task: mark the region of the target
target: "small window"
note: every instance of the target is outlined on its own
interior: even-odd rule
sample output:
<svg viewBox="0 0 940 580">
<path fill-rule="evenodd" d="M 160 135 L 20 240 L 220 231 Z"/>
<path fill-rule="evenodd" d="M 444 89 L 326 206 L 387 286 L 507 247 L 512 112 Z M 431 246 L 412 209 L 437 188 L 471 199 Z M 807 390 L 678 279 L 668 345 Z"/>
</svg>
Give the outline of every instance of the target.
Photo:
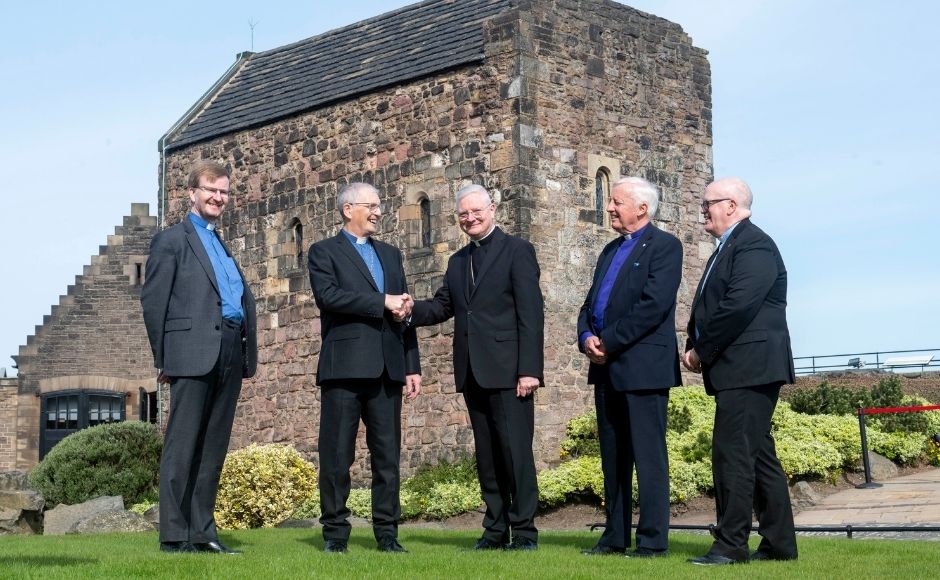
<svg viewBox="0 0 940 580">
<path fill-rule="evenodd" d="M 143 264 L 139 262 L 134 264 L 135 270 L 134 279 L 135 281 L 134 286 L 142 286 L 144 281 L 144 273 Z"/>
<path fill-rule="evenodd" d="M 157 392 L 147 392 L 144 388 L 139 388 L 139 420 L 143 422 L 147 422 L 152 424 L 156 424 L 158 420 L 158 411 Z"/>
<path fill-rule="evenodd" d="M 421 226 L 420 233 L 421 248 L 431 248 L 431 219 L 430 202 L 426 197 L 420 200 L 420 222 Z"/>
<path fill-rule="evenodd" d="M 303 226 L 299 220 L 295 218 L 292 226 L 292 230 L 294 246 L 294 250 L 296 261 L 296 267 L 301 269 L 304 265 L 303 260 Z"/>
<path fill-rule="evenodd" d="M 602 226 L 604 223 L 605 207 L 610 194 L 610 174 L 606 167 L 600 167 L 597 171 L 595 178 L 595 223 Z"/>
</svg>

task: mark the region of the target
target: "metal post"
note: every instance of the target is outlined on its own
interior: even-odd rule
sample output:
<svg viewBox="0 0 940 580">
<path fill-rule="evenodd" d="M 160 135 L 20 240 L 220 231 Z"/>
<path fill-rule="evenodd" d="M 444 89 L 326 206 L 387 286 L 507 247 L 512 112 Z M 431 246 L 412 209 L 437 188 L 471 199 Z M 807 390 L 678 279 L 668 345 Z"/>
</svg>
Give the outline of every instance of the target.
<svg viewBox="0 0 940 580">
<path fill-rule="evenodd" d="M 883 484 L 876 483 L 871 480 L 870 460 L 869 462 L 867 439 L 865 421 L 865 414 L 863 408 L 858 408 L 858 415 L 862 453 L 862 461 L 864 470 L 865 480 L 863 484 L 856 485 L 856 488 L 865 489 L 880 488 Z"/>
</svg>

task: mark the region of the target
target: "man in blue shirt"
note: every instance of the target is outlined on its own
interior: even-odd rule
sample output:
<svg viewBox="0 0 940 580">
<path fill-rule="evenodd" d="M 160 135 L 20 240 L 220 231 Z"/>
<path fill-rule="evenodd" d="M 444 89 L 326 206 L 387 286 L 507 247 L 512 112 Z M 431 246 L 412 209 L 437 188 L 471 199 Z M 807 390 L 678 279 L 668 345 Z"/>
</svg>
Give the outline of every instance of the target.
<svg viewBox="0 0 940 580">
<path fill-rule="evenodd" d="M 578 323 L 579 348 L 590 361 L 588 383 L 594 386 L 605 495 L 606 527 L 596 546 L 583 552 L 588 555 L 625 554 L 629 557 L 647 558 L 667 555 L 669 516 L 669 474 L 665 435 L 669 388 L 681 384 L 675 322 L 676 297 L 682 273 L 682 244 L 676 237 L 655 227 L 650 221 L 657 213 L 660 198 L 656 187 L 642 178 L 628 177 L 613 183 L 607 208 L 612 228 L 620 235 L 602 250 L 595 271 L 592 286 L 580 311 Z M 632 478 L 636 467 L 640 504 L 635 550 L 631 550 Z"/>
<path fill-rule="evenodd" d="M 367 183 L 350 183 L 338 192 L 336 206 L 344 225 L 336 235 L 313 244 L 308 251 L 308 267 L 313 295 L 319 308 L 322 345 L 318 358 L 317 383 L 321 388 L 318 449 L 320 462 L 319 481 L 324 552 L 347 553 L 350 530 L 348 500 L 351 482 L 349 472 L 355 457 L 355 446 L 360 418 L 366 427 L 366 441 L 371 460 L 372 482 L 372 524 L 379 551 L 406 552 L 398 541 L 401 423 L 402 396 L 412 399 L 420 393 L 421 379 L 416 331 L 402 322 L 411 309 L 401 252 L 395 247 L 374 238 L 383 212 L 377 189 Z"/>
<path fill-rule="evenodd" d="M 205 160 L 195 165 L 187 181 L 192 210 L 181 222 L 158 233 L 152 240 L 141 297 L 144 319 L 158 374 L 158 382 L 170 384 L 170 410 L 160 468 L 160 550 L 167 552 L 203 552 L 238 554 L 219 542 L 213 514 L 220 475 L 227 450 L 242 378 L 254 375 L 257 357 L 255 300 L 243 276 L 216 228 L 230 198 L 230 174 L 224 166 Z"/>
</svg>

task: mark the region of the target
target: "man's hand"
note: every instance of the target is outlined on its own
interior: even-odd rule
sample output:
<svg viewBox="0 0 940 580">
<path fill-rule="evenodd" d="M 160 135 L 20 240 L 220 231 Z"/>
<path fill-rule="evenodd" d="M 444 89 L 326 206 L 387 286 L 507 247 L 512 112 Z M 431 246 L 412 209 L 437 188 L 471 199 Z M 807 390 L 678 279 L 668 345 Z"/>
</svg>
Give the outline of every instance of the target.
<svg viewBox="0 0 940 580">
<path fill-rule="evenodd" d="M 539 387 L 539 378 L 528 376 L 519 376 L 517 383 L 517 397 L 522 398 L 526 397 L 534 393 Z"/>
<path fill-rule="evenodd" d="M 418 396 L 421 392 L 421 374 L 410 374 L 406 375 L 405 396 L 408 400 L 412 400 Z"/>
<path fill-rule="evenodd" d="M 401 322 L 410 316 L 414 301 L 412 297 L 408 294 L 403 294 L 399 295 L 386 295 L 385 300 L 385 308 L 390 311 L 393 317 L 397 322 Z"/>
<path fill-rule="evenodd" d="M 161 369 L 158 373 L 157 382 L 160 384 L 167 384 L 171 383 L 171 378 L 166 375 Z"/>
<path fill-rule="evenodd" d="M 600 338 L 593 335 L 586 338 L 583 345 L 585 350 L 586 355 L 594 364 L 606 364 L 606 350 Z"/>
<path fill-rule="evenodd" d="M 683 354 L 682 358 L 682 362 L 686 369 L 693 372 L 698 373 L 702 373 L 701 362 L 698 354 L 694 349 L 690 349 Z"/>
</svg>

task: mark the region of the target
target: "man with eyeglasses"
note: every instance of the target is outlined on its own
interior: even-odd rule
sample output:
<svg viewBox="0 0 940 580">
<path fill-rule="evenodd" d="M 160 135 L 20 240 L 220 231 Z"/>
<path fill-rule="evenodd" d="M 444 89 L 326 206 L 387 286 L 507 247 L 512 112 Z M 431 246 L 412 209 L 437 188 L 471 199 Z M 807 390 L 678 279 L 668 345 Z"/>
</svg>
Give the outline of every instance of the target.
<svg viewBox="0 0 940 580">
<path fill-rule="evenodd" d="M 144 319 L 160 383 L 170 383 L 170 409 L 160 467 L 160 538 L 162 552 L 201 552 L 239 554 L 220 543 L 213 515 L 220 475 L 228 445 L 242 380 L 255 374 L 257 356 L 255 301 L 243 275 L 223 241 L 218 237 L 217 225 L 230 199 L 230 171 L 212 161 L 197 162 L 187 179 L 191 210 L 181 222 L 158 233 L 152 240 L 141 297 Z"/>
<path fill-rule="evenodd" d="M 718 240 L 717 248 L 708 263 L 696 291 L 687 328 L 688 338 L 682 362 L 688 370 L 702 374 L 706 391 L 716 399 L 712 447 L 712 460 L 717 516 L 713 545 L 705 555 L 688 560 L 697 565 L 723 565 L 759 560 L 796 560 L 797 548 L 787 478 L 776 455 L 770 424 L 782 385 L 796 380 L 786 318 L 787 272 L 774 240 L 750 221 L 752 192 L 743 179 L 727 178 L 712 182 L 705 190 L 701 206 L 706 231 Z M 757 550 L 749 555 L 748 542 L 752 521 L 752 513 L 756 513 L 762 538 Z"/>
<path fill-rule="evenodd" d="M 413 400 L 421 391 L 420 363 L 416 331 L 402 322 L 411 309 L 401 252 L 393 246 L 374 239 L 383 211 L 376 188 L 366 183 L 350 183 L 340 190 L 335 204 L 344 224 L 339 234 L 311 245 L 307 258 L 311 286 L 320 314 L 322 344 L 319 355 L 316 384 L 321 387 L 319 441 L 319 485 L 322 514 L 320 519 L 326 552 L 347 553 L 350 530 L 348 500 L 351 482 L 349 472 L 355 457 L 356 439 L 360 418 L 366 427 L 366 440 L 371 458 L 372 482 L 372 524 L 379 551 L 406 552 L 398 541 L 401 423 L 402 395 Z"/>
<path fill-rule="evenodd" d="M 543 378 L 543 299 L 539 285 L 540 272 L 533 246 L 521 238 L 504 233 L 495 223 L 496 206 L 487 190 L 479 185 L 469 185 L 459 190 L 456 197 L 457 215 L 460 227 L 470 237 L 470 243 L 455 253 L 449 260 L 443 283 L 431 300 L 414 302 L 410 323 L 416 326 L 437 324 L 454 317 L 453 360 L 456 389 L 464 395 L 474 436 L 478 476 L 486 509 L 483 521 L 484 533 L 474 546 L 476 550 L 508 549 L 533 550 L 537 548 L 538 535 L 534 520 L 538 497 L 536 474 L 532 446 L 534 434 L 534 395 Z"/>
<path fill-rule="evenodd" d="M 603 249 L 597 261 L 593 282 L 578 317 L 578 344 L 589 360 L 588 382 L 594 389 L 605 496 L 605 530 L 594 547 L 583 552 L 588 555 L 624 554 L 633 558 L 661 557 L 668 554 L 669 502 L 669 469 L 666 442 L 666 424 L 669 389 L 681 384 L 675 324 L 676 298 L 682 275 L 682 244 L 677 238 L 650 223 L 659 208 L 659 192 L 653 184 L 639 177 L 625 177 L 613 183 L 607 208 L 612 228 L 620 235 Z M 632 520 L 632 481 L 635 468 L 639 492 L 639 520 L 636 530 L 636 548 L 630 551 Z"/>
</svg>

